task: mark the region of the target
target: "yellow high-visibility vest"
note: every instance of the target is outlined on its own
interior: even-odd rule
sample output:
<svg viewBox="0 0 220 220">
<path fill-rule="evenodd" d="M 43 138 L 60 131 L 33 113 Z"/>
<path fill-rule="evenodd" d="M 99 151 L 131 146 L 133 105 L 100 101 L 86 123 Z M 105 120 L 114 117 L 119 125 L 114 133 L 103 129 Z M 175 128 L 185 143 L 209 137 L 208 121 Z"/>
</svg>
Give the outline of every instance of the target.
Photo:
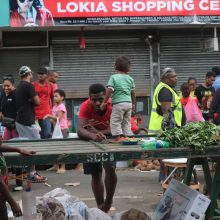
<svg viewBox="0 0 220 220">
<path fill-rule="evenodd" d="M 148 131 L 149 134 L 154 134 L 158 133 L 161 129 L 163 117 L 157 113 L 157 109 L 158 105 L 161 105 L 160 101 L 158 99 L 158 95 L 162 88 L 167 88 L 171 92 L 173 96 L 173 100 L 171 104 L 171 108 L 173 109 L 174 117 L 176 124 L 176 125 L 180 127 L 182 122 L 182 107 L 179 96 L 176 93 L 170 86 L 162 82 L 160 82 L 156 88 L 154 92 L 152 107 L 151 113 L 149 126 Z"/>
</svg>

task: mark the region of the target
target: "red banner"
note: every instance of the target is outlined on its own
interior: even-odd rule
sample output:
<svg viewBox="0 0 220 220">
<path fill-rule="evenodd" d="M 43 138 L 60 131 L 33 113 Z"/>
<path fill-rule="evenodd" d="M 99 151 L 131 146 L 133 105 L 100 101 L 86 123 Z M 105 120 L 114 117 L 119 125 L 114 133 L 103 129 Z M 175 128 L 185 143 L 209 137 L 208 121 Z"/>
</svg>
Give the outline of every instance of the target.
<svg viewBox="0 0 220 220">
<path fill-rule="evenodd" d="M 104 17 L 127 16 L 178 16 L 201 15 L 220 15 L 220 0 L 52 0 L 44 0 L 45 7 L 49 9 L 54 17 L 60 17 L 58 18 L 67 17 Z"/>
<path fill-rule="evenodd" d="M 10 0 L 10 25 L 13 27 L 19 27 L 23 26 L 27 27 L 34 26 L 74 25 L 97 25 L 101 24 L 105 25 L 112 24 L 173 24 L 173 23 L 178 24 L 185 23 L 187 24 L 210 23 L 220 24 L 220 0 Z"/>
</svg>

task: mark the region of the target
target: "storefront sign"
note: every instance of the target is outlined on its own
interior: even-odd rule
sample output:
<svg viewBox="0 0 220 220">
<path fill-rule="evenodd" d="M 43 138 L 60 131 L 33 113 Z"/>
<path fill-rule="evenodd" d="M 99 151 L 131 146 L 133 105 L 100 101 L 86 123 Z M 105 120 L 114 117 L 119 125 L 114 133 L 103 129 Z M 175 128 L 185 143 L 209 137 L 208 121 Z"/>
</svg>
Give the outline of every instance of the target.
<svg viewBox="0 0 220 220">
<path fill-rule="evenodd" d="M 11 4 L 11 26 L 34 26 L 32 25 L 46 26 L 57 25 L 71 25 L 84 24 L 88 25 L 99 24 L 149 24 L 172 23 L 220 23 L 220 0 L 52 0 L 28 0 L 10 0 Z M 11 3 L 15 1 L 19 3 L 14 5 Z"/>
</svg>

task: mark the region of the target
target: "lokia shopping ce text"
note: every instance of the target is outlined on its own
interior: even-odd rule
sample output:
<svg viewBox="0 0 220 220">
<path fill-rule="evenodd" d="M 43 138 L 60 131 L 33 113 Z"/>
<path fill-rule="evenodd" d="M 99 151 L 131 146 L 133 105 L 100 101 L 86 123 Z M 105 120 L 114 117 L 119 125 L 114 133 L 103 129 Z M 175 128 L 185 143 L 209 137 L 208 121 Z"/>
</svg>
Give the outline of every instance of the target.
<svg viewBox="0 0 220 220">
<path fill-rule="evenodd" d="M 211 11 L 219 12 L 220 8 L 220 0 L 156 0 L 138 0 L 136 1 L 79 1 L 57 1 L 56 8 L 58 13 L 105 13 L 109 12 L 113 13 L 128 12 L 150 12 L 154 11 L 161 12 L 179 12 L 186 11 L 190 12 L 197 11 L 197 12 L 202 11 L 206 12 Z"/>
</svg>

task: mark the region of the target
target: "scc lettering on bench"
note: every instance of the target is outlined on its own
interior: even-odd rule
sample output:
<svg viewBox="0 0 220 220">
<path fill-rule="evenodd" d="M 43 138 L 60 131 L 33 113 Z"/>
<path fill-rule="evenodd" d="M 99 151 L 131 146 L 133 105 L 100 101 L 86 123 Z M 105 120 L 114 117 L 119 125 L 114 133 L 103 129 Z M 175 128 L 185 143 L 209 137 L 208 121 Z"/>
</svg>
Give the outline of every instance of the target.
<svg viewBox="0 0 220 220">
<path fill-rule="evenodd" d="M 92 154 L 88 154 L 87 157 L 86 161 L 89 163 L 96 162 L 110 162 L 114 161 L 114 154 L 112 153 L 96 153 Z"/>
</svg>

